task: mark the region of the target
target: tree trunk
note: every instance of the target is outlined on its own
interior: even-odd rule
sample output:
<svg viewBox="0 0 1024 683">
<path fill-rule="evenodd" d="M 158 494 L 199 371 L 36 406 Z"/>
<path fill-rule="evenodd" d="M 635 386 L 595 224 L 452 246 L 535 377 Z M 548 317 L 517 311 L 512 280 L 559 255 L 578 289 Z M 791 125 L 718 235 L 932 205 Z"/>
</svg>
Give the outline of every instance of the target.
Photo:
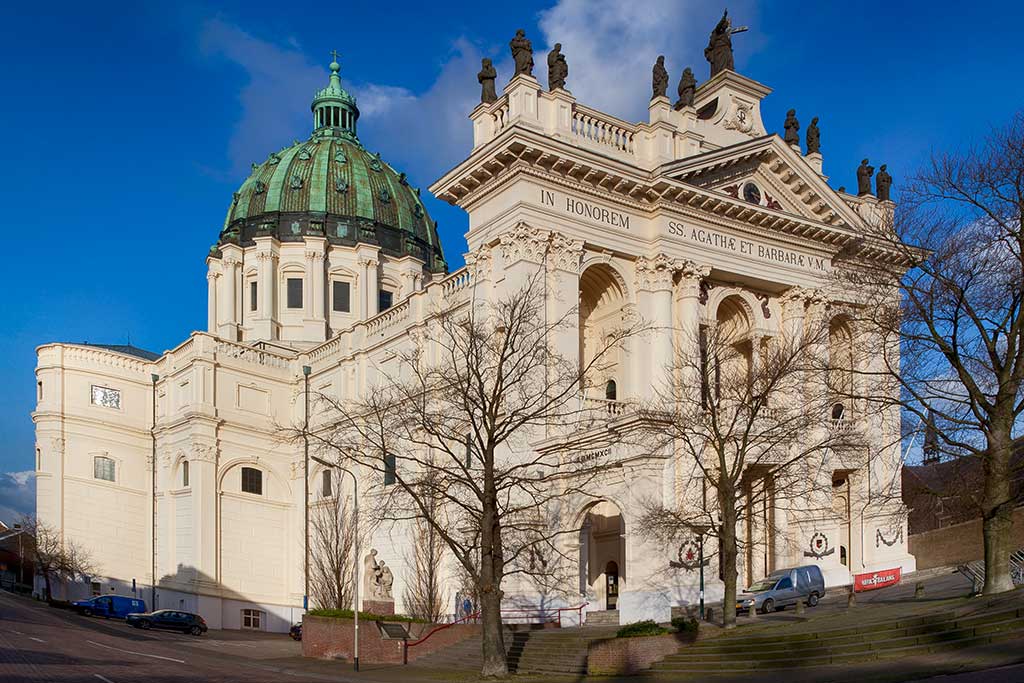
<svg viewBox="0 0 1024 683">
<path fill-rule="evenodd" d="M 501 592 L 492 585 L 483 587 L 480 598 L 482 615 L 483 664 L 481 672 L 482 676 L 505 676 L 508 672 L 506 655 L 504 645 L 503 631 L 500 608 L 501 604 Z"/>
<path fill-rule="evenodd" d="M 43 573 L 45 589 L 45 598 L 46 602 L 50 602 L 52 599 L 52 595 L 50 575 L 49 573 L 44 571 Z"/>
<path fill-rule="evenodd" d="M 1010 440 L 993 440 L 989 441 L 989 451 L 985 460 L 985 479 L 982 506 L 985 571 L 983 594 L 989 595 L 1014 589 L 1010 572 L 1010 556 L 1012 552 L 1012 536 L 1014 503 L 1011 488 L 1011 455 Z"/>
<path fill-rule="evenodd" d="M 738 548 L 737 544 L 735 502 L 728 494 L 721 495 L 723 521 L 719 533 L 721 555 L 720 559 L 724 585 L 723 608 L 723 626 L 727 629 L 734 628 L 736 624 L 737 569 Z"/>
</svg>

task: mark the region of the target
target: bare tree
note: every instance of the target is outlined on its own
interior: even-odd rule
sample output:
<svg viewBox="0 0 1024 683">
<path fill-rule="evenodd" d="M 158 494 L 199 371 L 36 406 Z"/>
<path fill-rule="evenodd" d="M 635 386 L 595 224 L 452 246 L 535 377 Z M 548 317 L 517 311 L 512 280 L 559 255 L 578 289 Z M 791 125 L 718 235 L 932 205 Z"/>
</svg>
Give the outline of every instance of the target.
<svg viewBox="0 0 1024 683">
<path fill-rule="evenodd" d="M 62 539 L 59 531 L 32 516 L 23 516 L 20 521 L 25 534 L 31 539 L 29 550 L 32 554 L 36 569 L 43 577 L 45 588 L 45 600 L 52 601 L 52 586 L 55 581 L 70 582 L 90 577 L 95 572 L 95 565 L 89 552 L 76 542 L 70 539 Z"/>
<path fill-rule="evenodd" d="M 439 622 L 447 611 L 446 596 L 442 587 L 442 576 L 446 545 L 433 526 L 418 517 L 412 523 L 412 539 L 411 552 L 406 554 L 406 565 L 414 573 L 405 580 L 404 603 L 409 615 L 435 623 Z"/>
<path fill-rule="evenodd" d="M 357 532 L 351 516 L 348 512 L 351 508 L 350 499 L 341 495 L 339 490 L 332 495 L 324 496 L 311 506 L 310 525 L 310 588 L 313 601 L 320 608 L 346 609 L 353 604 L 355 573 L 355 549 Z"/>
<path fill-rule="evenodd" d="M 554 501 L 573 495 L 584 495 L 598 468 L 571 460 L 563 448 L 534 449 L 533 440 L 558 438 L 578 428 L 582 412 L 580 395 L 590 371 L 639 326 L 627 326 L 608 333 L 587 363 L 559 349 L 578 347 L 576 307 L 569 307 L 560 315 L 551 316 L 542 271 L 517 290 L 495 299 L 437 312 L 418 332 L 414 342 L 396 353 L 393 370 L 382 374 L 367 395 L 356 401 L 319 397 L 324 423 L 309 435 L 324 456 L 357 463 L 365 471 L 376 472 L 383 483 L 375 489 L 379 520 L 419 520 L 441 539 L 456 562 L 470 576 L 481 607 L 483 628 L 483 675 L 507 674 L 501 615 L 504 582 L 514 575 L 541 575 L 547 568 L 536 558 L 558 556 L 561 536 L 573 533 L 558 516 L 538 516 L 537 510 L 554 510 Z"/>
<path fill-rule="evenodd" d="M 890 380 L 895 389 L 870 398 L 898 403 L 913 431 L 925 432 L 925 449 L 930 458 L 952 460 L 962 472 L 952 475 L 957 497 L 977 510 L 983 521 L 986 574 L 983 593 L 990 594 L 1012 589 L 1009 566 L 1014 508 L 1022 502 L 1021 414 L 1024 409 L 1024 245 L 1024 114 L 1018 114 L 1007 127 L 993 132 L 978 145 L 961 152 L 936 155 L 906 186 L 892 221 L 878 237 L 910 267 L 896 289 L 890 269 L 870 268 L 854 259 L 841 275 L 862 291 L 873 292 L 866 321 L 885 342 L 878 347 L 881 362 L 871 371 Z M 978 480 L 977 487 L 964 487 L 964 480 Z"/>
<path fill-rule="evenodd" d="M 682 495 L 674 506 L 664 506 L 660 501 L 647 503 L 639 526 L 665 545 L 698 536 L 717 540 L 719 569 L 724 586 L 723 624 L 728 628 L 735 626 L 738 570 L 741 550 L 753 550 L 744 546 L 741 524 L 763 526 L 754 533 L 767 539 L 784 530 L 754 513 L 766 504 L 782 505 L 782 492 L 807 512 L 831 508 L 831 470 L 823 467 L 838 439 L 830 423 L 828 383 L 822 375 L 827 329 L 820 316 L 809 319 L 803 330 L 767 338 L 751 337 L 745 327 L 726 320 L 692 335 L 692 343 L 680 345 L 675 356 L 669 386 L 661 389 L 650 411 L 649 450 L 674 453 L 685 478 Z M 821 487 L 822 474 L 829 479 Z"/>
</svg>

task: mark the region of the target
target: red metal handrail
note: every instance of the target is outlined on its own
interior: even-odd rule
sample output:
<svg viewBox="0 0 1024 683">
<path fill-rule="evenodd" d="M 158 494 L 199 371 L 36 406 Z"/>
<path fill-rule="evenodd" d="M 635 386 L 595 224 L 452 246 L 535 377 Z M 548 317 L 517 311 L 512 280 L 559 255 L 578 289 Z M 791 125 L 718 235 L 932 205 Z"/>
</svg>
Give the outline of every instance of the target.
<svg viewBox="0 0 1024 683">
<path fill-rule="evenodd" d="M 438 626 L 433 629 L 421 638 L 415 641 L 406 643 L 406 648 L 415 646 L 422 643 L 432 636 L 435 633 L 446 629 L 457 624 L 479 617 L 480 613 L 479 611 L 452 622 Z"/>
<path fill-rule="evenodd" d="M 557 616 L 560 629 L 562 625 L 561 618 L 563 611 L 568 612 L 576 611 L 578 615 L 577 625 L 583 626 L 582 611 L 590 602 L 585 602 L 576 607 L 560 608 L 557 611 Z"/>
</svg>

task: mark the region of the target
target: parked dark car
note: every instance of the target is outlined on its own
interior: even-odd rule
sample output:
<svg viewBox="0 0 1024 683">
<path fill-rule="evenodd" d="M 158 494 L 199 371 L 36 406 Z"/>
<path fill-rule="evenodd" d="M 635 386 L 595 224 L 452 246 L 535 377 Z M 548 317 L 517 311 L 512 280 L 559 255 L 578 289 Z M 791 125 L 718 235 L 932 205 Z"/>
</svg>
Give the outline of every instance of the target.
<svg viewBox="0 0 1024 683">
<path fill-rule="evenodd" d="M 201 616 L 191 613 L 173 610 L 158 610 L 154 612 L 129 614 L 126 619 L 127 623 L 137 628 L 144 629 L 156 629 L 173 630 L 198 636 L 206 632 L 208 628 L 204 620 Z"/>
<path fill-rule="evenodd" d="M 291 626 L 289 633 L 289 635 L 293 640 L 300 641 L 302 640 L 302 623 L 298 623 Z"/>
<path fill-rule="evenodd" d="M 125 618 L 128 614 L 145 612 L 147 606 L 143 600 L 124 596 L 108 595 L 95 597 L 90 599 L 73 602 L 71 607 L 85 616 L 101 616 L 107 618 Z"/>
</svg>

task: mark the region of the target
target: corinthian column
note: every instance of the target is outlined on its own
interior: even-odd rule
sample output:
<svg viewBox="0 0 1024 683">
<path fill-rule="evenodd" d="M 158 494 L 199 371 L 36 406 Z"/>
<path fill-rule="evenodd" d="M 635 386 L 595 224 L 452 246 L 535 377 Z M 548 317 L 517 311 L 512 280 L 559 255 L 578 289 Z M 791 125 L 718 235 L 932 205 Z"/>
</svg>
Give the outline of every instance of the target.
<svg viewBox="0 0 1024 683">
<path fill-rule="evenodd" d="M 650 386 L 653 394 L 671 395 L 674 389 L 673 384 L 674 349 L 673 342 L 675 323 L 672 308 L 673 273 L 682 265 L 663 254 L 650 257 L 639 257 L 635 264 L 635 284 L 639 313 L 645 324 L 652 328 L 649 333 L 649 353 L 634 355 L 634 373 L 638 380 L 637 386 Z"/>
<path fill-rule="evenodd" d="M 676 351 L 695 359 L 699 357 L 699 339 L 701 312 L 701 284 L 710 273 L 712 268 L 687 260 L 682 262 L 678 271 L 679 279 L 676 288 L 676 303 L 675 307 L 678 317 L 676 336 Z M 682 387 L 690 387 L 699 392 L 701 379 L 698 362 L 691 362 L 683 365 L 679 379 Z"/>
</svg>

